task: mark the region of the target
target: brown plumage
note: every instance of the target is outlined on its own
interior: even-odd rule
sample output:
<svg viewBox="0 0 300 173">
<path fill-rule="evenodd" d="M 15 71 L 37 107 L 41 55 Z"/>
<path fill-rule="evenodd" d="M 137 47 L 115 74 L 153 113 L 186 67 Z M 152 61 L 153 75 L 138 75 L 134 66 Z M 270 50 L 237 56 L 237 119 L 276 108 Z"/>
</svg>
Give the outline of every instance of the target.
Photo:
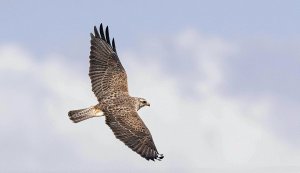
<svg viewBox="0 0 300 173">
<path fill-rule="evenodd" d="M 99 28 L 100 34 L 95 26 L 94 28 L 94 34 L 91 33 L 90 62 L 89 74 L 92 85 L 92 90 L 97 98 L 98 104 L 89 108 L 70 111 L 68 114 L 71 120 L 76 123 L 93 117 L 106 116 L 106 123 L 112 130 L 115 136 L 131 149 L 143 157 L 148 160 L 161 160 L 164 156 L 158 153 L 150 132 L 138 114 L 137 111 L 144 106 L 151 106 L 145 99 L 137 97 L 131 97 L 128 92 L 127 75 L 118 57 L 114 39 L 110 43 L 109 30 L 107 26 L 104 33 L 102 23 Z"/>
</svg>

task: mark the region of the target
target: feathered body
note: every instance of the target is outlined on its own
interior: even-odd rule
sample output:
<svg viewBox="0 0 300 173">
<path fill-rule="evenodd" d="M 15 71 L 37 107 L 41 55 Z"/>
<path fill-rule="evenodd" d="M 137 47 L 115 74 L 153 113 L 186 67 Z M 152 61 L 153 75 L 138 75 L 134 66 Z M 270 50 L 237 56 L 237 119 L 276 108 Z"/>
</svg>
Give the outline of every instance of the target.
<svg viewBox="0 0 300 173">
<path fill-rule="evenodd" d="M 92 85 L 92 90 L 97 98 L 99 103 L 97 105 L 84 109 L 70 111 L 68 114 L 71 120 L 76 123 L 93 117 L 106 116 L 106 123 L 112 130 L 115 136 L 133 150 L 148 160 L 161 160 L 164 156 L 158 153 L 149 130 L 139 116 L 137 112 L 142 107 L 151 105 L 144 99 L 137 97 L 131 97 L 128 92 L 127 75 L 118 57 L 114 39 L 110 42 L 108 26 L 104 32 L 102 24 L 100 26 L 100 35 L 96 27 L 94 27 L 94 31 L 95 35 L 91 33 L 91 40 L 90 63 L 89 74 Z"/>
</svg>

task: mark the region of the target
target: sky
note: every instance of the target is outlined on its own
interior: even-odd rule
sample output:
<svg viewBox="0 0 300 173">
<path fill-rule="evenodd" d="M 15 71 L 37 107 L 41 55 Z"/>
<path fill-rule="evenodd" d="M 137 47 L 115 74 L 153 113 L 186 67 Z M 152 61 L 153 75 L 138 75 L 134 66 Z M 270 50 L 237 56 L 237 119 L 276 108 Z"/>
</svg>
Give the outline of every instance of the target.
<svg viewBox="0 0 300 173">
<path fill-rule="evenodd" d="M 10 1 L 2 0 L 0 4 L 0 104 L 0 172 L 159 172 L 253 173 L 293 173 L 300 172 L 300 45 L 300 27 L 299 18 L 300 2 L 291 0 L 241 1 L 155 1 L 49 1 Z M 90 38 L 89 33 L 101 23 L 110 27 L 110 36 L 115 38 L 118 55 L 128 75 L 129 91 L 132 96 L 144 97 L 151 103 L 151 107 L 139 110 L 139 114 L 151 132 L 159 152 L 164 154 L 165 158 L 159 162 L 149 162 L 139 156 L 114 137 L 113 133 L 105 123 L 105 117 L 90 119 L 74 125 L 68 118 L 67 111 L 88 107 L 97 103 L 96 98 L 92 92 L 88 75 Z"/>
</svg>

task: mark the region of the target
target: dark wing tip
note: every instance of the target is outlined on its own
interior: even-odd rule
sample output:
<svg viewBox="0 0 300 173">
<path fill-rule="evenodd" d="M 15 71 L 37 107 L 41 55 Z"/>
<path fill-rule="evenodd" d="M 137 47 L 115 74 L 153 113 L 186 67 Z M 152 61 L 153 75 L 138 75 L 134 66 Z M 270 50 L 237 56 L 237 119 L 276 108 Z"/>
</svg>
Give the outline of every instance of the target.
<svg viewBox="0 0 300 173">
<path fill-rule="evenodd" d="M 156 159 L 160 161 L 164 158 L 164 155 L 162 154 L 158 154 Z"/>
<path fill-rule="evenodd" d="M 100 25 L 100 29 L 101 39 L 105 40 L 105 38 L 102 22 Z"/>
<path fill-rule="evenodd" d="M 116 50 L 115 41 L 113 37 L 112 42 L 112 46 L 114 51 L 116 52 Z"/>
<path fill-rule="evenodd" d="M 145 152 L 148 154 L 144 155 L 142 151 L 142 155 L 140 152 L 139 154 L 147 160 L 149 161 L 150 160 L 154 161 L 156 160 L 161 161 L 164 157 L 164 155 L 163 154 L 159 154 L 156 149 L 154 151 L 151 147 L 150 151 L 149 151 L 149 147 L 148 150 L 149 152 Z"/>
<path fill-rule="evenodd" d="M 98 31 L 96 27 L 97 26 L 94 26 L 94 30 L 95 36 L 96 38 L 100 38 L 99 32 Z"/>
<path fill-rule="evenodd" d="M 106 40 L 106 42 L 110 45 L 111 45 L 110 40 L 109 34 L 109 30 L 108 25 L 105 30 Z"/>
<path fill-rule="evenodd" d="M 154 157 L 145 157 L 145 159 L 149 161 L 150 160 L 155 161 L 156 160 L 161 161 L 164 157 L 164 155 L 162 154 L 158 154 Z"/>
<path fill-rule="evenodd" d="M 111 44 L 110 40 L 109 31 L 109 27 L 107 26 L 105 30 L 105 31 L 104 33 L 103 24 L 101 23 L 99 28 L 99 32 L 96 26 L 94 26 L 94 31 L 95 35 L 94 36 L 91 32 L 91 38 L 98 38 L 103 40 L 110 45 L 115 53 L 117 53 L 116 50 L 115 42 L 114 37 Z"/>
<path fill-rule="evenodd" d="M 95 38 L 96 37 L 92 34 L 94 33 L 90 33 L 91 39 Z"/>
</svg>

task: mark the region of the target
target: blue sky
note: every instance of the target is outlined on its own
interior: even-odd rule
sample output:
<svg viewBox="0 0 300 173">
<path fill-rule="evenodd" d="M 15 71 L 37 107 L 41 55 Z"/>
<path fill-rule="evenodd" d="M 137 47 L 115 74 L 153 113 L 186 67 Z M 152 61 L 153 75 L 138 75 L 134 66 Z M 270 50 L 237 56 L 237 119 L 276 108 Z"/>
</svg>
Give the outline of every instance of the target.
<svg viewBox="0 0 300 173">
<path fill-rule="evenodd" d="M 60 46 L 65 46 L 79 39 L 86 39 L 86 33 L 90 32 L 90 27 L 100 22 L 109 23 L 112 27 L 115 34 L 123 48 L 130 43 L 129 38 L 136 39 L 149 34 L 160 35 L 175 33 L 188 27 L 192 27 L 207 33 L 233 39 L 260 37 L 269 37 L 277 39 L 292 39 L 299 38 L 299 30 L 298 13 L 300 6 L 298 1 L 284 1 L 273 1 L 166 1 L 104 1 L 77 1 L 77 3 L 70 1 L 4 1 L 1 5 L 1 20 L 4 27 L 1 27 L 2 41 L 14 41 L 21 42 L 33 48 L 37 47 L 45 51 L 46 46 L 55 45 L 54 48 L 60 50 Z M 66 41 L 58 41 L 58 38 Z"/>
<path fill-rule="evenodd" d="M 31 1 L 1 1 L 0 12 L 0 72 L 1 88 L 0 109 L 1 117 L 0 170 L 7 172 L 75 172 L 98 171 L 129 172 L 224 172 L 300 172 L 300 107 L 300 67 L 300 26 L 299 21 L 300 1 L 294 1 L 132 1 L 119 1 Z M 110 27 L 110 35 L 116 39 L 118 53 L 129 77 L 129 87 L 131 95 L 144 97 L 151 101 L 151 107 L 138 111 L 152 133 L 157 147 L 167 157 L 161 162 L 146 162 L 118 141 L 104 122 L 104 118 L 91 120 L 74 125 L 68 120 L 67 112 L 72 109 L 78 109 L 95 104 L 96 100 L 91 90 L 88 74 L 89 35 L 94 25 L 98 25 L 102 22 Z"/>
</svg>

